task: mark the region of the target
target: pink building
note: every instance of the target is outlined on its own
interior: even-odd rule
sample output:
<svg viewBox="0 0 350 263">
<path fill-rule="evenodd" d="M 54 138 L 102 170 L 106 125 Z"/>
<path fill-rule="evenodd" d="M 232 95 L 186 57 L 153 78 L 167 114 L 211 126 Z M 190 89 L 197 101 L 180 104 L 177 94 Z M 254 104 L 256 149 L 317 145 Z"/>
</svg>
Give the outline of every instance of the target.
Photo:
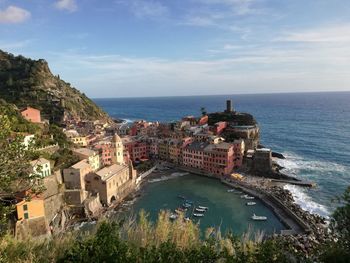
<svg viewBox="0 0 350 263">
<path fill-rule="evenodd" d="M 218 122 L 212 127 L 211 128 L 211 129 L 214 133 L 216 135 L 220 135 L 224 130 L 227 126 L 227 122 Z"/>
<path fill-rule="evenodd" d="M 208 122 L 208 116 L 206 115 L 201 117 L 200 117 L 198 121 L 198 125 L 202 126 L 203 125 L 207 124 Z"/>
<path fill-rule="evenodd" d="M 100 157 L 100 158 L 102 166 L 107 166 L 112 165 L 112 157 L 115 153 L 115 149 L 110 142 L 104 142 L 106 143 L 101 143 L 94 146 L 94 149 L 99 151 Z"/>
<path fill-rule="evenodd" d="M 143 142 L 140 142 L 131 140 L 131 141 L 123 143 L 125 148 L 128 150 L 130 158 L 130 160 L 134 162 L 139 161 L 143 159 L 148 159 L 149 157 L 149 153 L 147 144 Z"/>
<path fill-rule="evenodd" d="M 36 108 L 28 107 L 22 110 L 21 111 L 21 115 L 27 120 L 34 123 L 40 123 L 41 121 L 41 119 L 40 110 L 34 109 Z"/>
<path fill-rule="evenodd" d="M 209 144 L 210 143 L 203 142 L 199 142 L 195 141 L 183 149 L 183 165 L 194 168 L 199 169 L 204 169 L 204 148 L 208 146 Z"/>
<path fill-rule="evenodd" d="M 223 142 L 215 144 L 211 144 L 207 142 L 200 142 L 196 141 L 184 148 L 183 153 L 183 165 L 194 168 L 198 169 L 203 170 L 209 173 L 222 176 L 225 175 L 229 175 L 235 167 L 235 159 L 236 157 L 233 144 Z"/>
<path fill-rule="evenodd" d="M 227 175 L 231 173 L 234 167 L 234 162 L 235 156 L 234 152 L 233 145 L 229 143 L 222 142 L 222 143 L 208 145 L 204 150 L 204 170 L 216 175 Z"/>
</svg>

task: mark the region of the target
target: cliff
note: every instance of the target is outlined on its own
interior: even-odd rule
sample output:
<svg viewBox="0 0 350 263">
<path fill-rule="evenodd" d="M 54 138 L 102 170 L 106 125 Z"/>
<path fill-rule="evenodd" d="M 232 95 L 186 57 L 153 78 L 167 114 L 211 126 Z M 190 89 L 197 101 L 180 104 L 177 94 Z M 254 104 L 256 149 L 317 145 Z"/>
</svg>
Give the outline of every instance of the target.
<svg viewBox="0 0 350 263">
<path fill-rule="evenodd" d="M 43 117 L 55 123 L 60 123 L 65 115 L 76 119 L 89 120 L 97 120 L 110 121 L 110 117 L 85 95 L 65 81 L 61 80 L 59 76 L 53 76 L 46 61 L 42 59 L 36 60 L 29 59 L 22 56 L 15 56 L 0 50 L 0 97 L 9 103 L 15 104 L 19 108 L 29 106 L 34 107 L 42 111 Z"/>
</svg>

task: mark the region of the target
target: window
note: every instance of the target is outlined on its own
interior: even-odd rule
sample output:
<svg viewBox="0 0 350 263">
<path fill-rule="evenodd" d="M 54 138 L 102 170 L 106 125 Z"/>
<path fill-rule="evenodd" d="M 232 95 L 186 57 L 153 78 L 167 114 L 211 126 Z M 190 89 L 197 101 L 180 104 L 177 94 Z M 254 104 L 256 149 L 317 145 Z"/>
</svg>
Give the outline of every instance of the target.
<svg viewBox="0 0 350 263">
<path fill-rule="evenodd" d="M 28 207 L 26 203 L 24 206 L 23 204 L 23 210 L 26 211 L 28 210 Z"/>
<path fill-rule="evenodd" d="M 29 216 L 27 212 L 25 213 L 24 214 L 24 218 L 27 219 L 29 218 Z"/>
</svg>

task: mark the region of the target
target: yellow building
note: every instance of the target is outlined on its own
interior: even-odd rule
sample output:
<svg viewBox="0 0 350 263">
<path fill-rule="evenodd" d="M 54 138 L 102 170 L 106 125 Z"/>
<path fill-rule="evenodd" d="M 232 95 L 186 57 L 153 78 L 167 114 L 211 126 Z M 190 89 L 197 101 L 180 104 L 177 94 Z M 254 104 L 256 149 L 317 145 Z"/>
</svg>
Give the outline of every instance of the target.
<svg viewBox="0 0 350 263">
<path fill-rule="evenodd" d="M 87 146 L 88 144 L 88 136 L 80 136 L 76 137 L 72 137 L 71 139 L 74 144 L 81 146 Z"/>
<path fill-rule="evenodd" d="M 80 160 L 82 160 L 87 159 L 89 164 L 91 167 L 92 171 L 97 171 L 100 167 L 100 157 L 97 152 L 87 148 L 80 148 L 76 149 L 73 149 L 73 153 L 77 156 L 78 156 Z"/>
<path fill-rule="evenodd" d="M 31 198 L 32 199 L 28 201 L 24 200 L 16 204 L 17 213 L 18 221 L 22 221 L 25 219 L 30 219 L 42 217 L 45 217 L 44 199 L 36 196 Z"/>
</svg>

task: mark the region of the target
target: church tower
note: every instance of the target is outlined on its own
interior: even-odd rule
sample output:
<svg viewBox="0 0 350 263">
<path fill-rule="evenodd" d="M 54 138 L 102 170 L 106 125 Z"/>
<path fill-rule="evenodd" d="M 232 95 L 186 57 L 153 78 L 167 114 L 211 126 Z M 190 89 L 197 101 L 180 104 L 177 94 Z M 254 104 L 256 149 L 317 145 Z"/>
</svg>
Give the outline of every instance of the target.
<svg viewBox="0 0 350 263">
<path fill-rule="evenodd" d="M 114 151 L 115 151 L 113 156 L 112 157 L 112 162 L 118 164 L 124 164 L 124 158 L 123 154 L 124 150 L 123 144 L 121 139 L 116 133 L 113 137 L 112 142 L 112 146 L 114 147 Z"/>
</svg>

